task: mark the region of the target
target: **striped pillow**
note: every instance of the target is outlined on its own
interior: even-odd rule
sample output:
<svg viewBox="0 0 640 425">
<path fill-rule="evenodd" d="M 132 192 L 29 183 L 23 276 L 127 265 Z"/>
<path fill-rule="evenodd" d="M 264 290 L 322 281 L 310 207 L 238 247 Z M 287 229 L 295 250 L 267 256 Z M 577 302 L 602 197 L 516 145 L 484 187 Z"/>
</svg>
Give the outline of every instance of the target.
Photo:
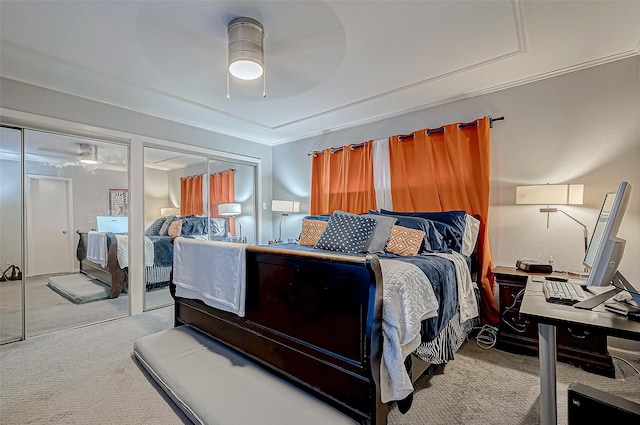
<svg viewBox="0 0 640 425">
<path fill-rule="evenodd" d="M 391 234 L 384 251 L 404 256 L 414 256 L 418 254 L 425 235 L 424 231 L 415 229 L 411 229 L 395 225 L 391 229 Z"/>
</svg>

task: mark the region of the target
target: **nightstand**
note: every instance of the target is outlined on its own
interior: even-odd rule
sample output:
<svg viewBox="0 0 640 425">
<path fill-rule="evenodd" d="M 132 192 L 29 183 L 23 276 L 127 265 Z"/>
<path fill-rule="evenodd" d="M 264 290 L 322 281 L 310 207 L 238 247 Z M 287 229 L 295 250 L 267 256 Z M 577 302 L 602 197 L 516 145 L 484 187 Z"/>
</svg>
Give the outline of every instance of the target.
<svg viewBox="0 0 640 425">
<path fill-rule="evenodd" d="M 499 302 L 500 320 L 498 341 L 496 347 L 503 350 L 520 354 L 537 355 L 538 351 L 538 329 L 537 322 L 532 322 L 522 318 L 519 311 L 528 277 L 533 275 L 546 276 L 530 273 L 511 267 L 498 266 L 493 271 L 499 291 Z M 607 338 L 604 333 L 578 326 L 557 327 L 557 354 L 558 360 L 576 365 L 587 371 L 610 377 L 615 377 L 615 369 L 607 348 Z"/>
</svg>

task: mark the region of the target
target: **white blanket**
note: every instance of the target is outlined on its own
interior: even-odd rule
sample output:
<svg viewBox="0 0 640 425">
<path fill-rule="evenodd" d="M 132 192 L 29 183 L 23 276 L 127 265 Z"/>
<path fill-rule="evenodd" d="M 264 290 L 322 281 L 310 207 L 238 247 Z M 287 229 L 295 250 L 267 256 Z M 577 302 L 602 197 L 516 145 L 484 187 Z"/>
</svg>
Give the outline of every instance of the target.
<svg viewBox="0 0 640 425">
<path fill-rule="evenodd" d="M 129 264 L 128 262 L 129 258 L 128 251 L 128 235 L 116 234 L 117 244 L 117 254 L 118 264 L 121 269 L 127 268 Z M 145 247 L 145 267 L 150 267 L 154 265 L 154 248 L 153 243 L 150 238 L 146 236 L 144 237 Z"/>
<path fill-rule="evenodd" d="M 380 259 L 383 278 L 383 315 L 382 319 L 383 341 L 383 350 L 380 373 L 381 379 L 381 398 L 382 402 L 405 399 L 413 390 L 413 385 L 404 365 L 405 358 L 419 346 L 421 341 L 421 320 L 437 316 L 438 304 L 430 281 L 418 267 L 412 264 L 399 261 Z"/>
<path fill-rule="evenodd" d="M 105 267 L 107 262 L 107 239 L 106 232 L 92 231 L 88 232 L 87 249 L 87 259 L 95 263 L 100 265 L 101 267 Z"/>
<path fill-rule="evenodd" d="M 176 295 L 184 298 L 199 299 L 209 306 L 234 313 L 241 317 L 245 315 L 246 281 L 246 244 L 216 241 L 200 240 L 179 237 L 174 240 L 174 268 L 173 281 L 176 286 Z"/>
</svg>

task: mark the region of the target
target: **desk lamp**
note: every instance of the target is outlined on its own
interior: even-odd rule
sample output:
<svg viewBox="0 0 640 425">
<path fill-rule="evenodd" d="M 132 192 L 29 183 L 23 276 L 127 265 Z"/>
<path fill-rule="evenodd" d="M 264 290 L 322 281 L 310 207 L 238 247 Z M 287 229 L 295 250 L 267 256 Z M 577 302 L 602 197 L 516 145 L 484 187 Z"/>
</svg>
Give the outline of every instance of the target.
<svg viewBox="0 0 640 425">
<path fill-rule="evenodd" d="M 520 186 L 516 187 L 516 204 L 521 205 L 525 204 L 534 205 L 546 205 L 546 208 L 540 208 L 540 212 L 547 213 L 547 230 L 549 227 L 549 214 L 559 212 L 565 215 L 583 227 L 584 243 L 585 254 L 588 248 L 588 229 L 584 224 L 561 209 L 553 207 L 549 207 L 549 205 L 583 205 L 583 199 L 584 185 L 580 184 L 548 184 L 544 185 Z"/>
</svg>

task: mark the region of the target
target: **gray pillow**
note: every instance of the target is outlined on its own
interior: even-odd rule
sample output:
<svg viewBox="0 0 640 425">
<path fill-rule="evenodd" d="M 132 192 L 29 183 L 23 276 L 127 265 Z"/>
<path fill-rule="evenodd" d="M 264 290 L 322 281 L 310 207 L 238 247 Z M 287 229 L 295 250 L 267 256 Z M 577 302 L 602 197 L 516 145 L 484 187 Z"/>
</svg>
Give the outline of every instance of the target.
<svg viewBox="0 0 640 425">
<path fill-rule="evenodd" d="M 397 219 L 393 217 L 369 214 L 363 216 L 369 218 L 376 220 L 375 228 L 369 240 L 365 246 L 365 251 L 369 253 L 384 253 L 384 249 L 390 237 L 392 226 L 396 224 Z"/>
</svg>

